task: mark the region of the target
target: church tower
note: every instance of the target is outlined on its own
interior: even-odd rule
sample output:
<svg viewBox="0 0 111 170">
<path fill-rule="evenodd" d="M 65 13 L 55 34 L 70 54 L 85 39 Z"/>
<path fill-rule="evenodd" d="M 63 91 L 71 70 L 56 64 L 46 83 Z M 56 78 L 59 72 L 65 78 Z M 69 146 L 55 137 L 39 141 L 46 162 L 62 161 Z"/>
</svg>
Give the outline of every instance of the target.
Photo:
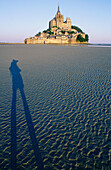
<svg viewBox="0 0 111 170">
<path fill-rule="evenodd" d="M 58 5 L 58 10 L 56 16 L 55 15 L 56 23 L 57 27 L 61 27 L 61 25 L 64 21 L 64 17 L 60 12 L 59 3 Z"/>
<path fill-rule="evenodd" d="M 49 29 L 50 29 L 55 26 L 58 28 L 63 29 L 64 31 L 64 29 L 68 30 L 71 29 L 71 22 L 70 18 L 66 18 L 68 19 L 64 22 L 64 16 L 61 14 L 59 4 L 59 0 L 58 3 L 58 8 L 55 18 L 52 19 L 49 23 Z"/>
</svg>

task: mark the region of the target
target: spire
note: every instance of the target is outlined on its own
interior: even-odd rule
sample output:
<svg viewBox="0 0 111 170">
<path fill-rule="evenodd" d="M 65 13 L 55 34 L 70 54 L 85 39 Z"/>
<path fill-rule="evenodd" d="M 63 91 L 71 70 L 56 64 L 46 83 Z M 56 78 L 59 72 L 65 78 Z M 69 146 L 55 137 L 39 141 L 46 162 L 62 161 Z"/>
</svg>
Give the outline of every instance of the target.
<svg viewBox="0 0 111 170">
<path fill-rule="evenodd" d="M 60 12 L 59 4 L 59 0 L 58 1 L 58 12 Z"/>
</svg>

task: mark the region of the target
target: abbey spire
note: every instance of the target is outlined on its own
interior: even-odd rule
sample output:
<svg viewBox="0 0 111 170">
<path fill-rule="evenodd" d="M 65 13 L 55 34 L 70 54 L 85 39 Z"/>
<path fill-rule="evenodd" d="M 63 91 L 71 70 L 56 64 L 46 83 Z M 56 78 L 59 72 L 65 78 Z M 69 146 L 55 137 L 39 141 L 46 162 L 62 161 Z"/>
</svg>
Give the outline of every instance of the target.
<svg viewBox="0 0 111 170">
<path fill-rule="evenodd" d="M 58 1 L 58 12 L 60 12 L 59 4 L 59 0 Z"/>
</svg>

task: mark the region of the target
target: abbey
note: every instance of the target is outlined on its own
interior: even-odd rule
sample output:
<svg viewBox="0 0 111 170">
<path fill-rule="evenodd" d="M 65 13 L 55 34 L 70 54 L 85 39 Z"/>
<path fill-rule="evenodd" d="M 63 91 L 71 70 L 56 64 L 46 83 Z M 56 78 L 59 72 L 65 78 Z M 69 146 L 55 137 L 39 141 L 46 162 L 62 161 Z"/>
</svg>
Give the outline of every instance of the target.
<svg viewBox="0 0 111 170">
<path fill-rule="evenodd" d="M 26 38 L 24 41 L 25 44 L 68 44 L 83 43 L 87 43 L 88 41 L 88 35 L 83 32 L 80 28 L 76 26 L 72 26 L 71 20 L 70 18 L 66 18 L 66 21 L 64 21 L 64 16 L 61 14 L 60 9 L 58 4 L 58 9 L 56 14 L 54 18 L 50 21 L 49 22 L 49 27 L 48 29 L 43 31 L 44 32 L 40 32 L 33 37 Z"/>
<path fill-rule="evenodd" d="M 71 30 L 71 19 L 69 18 L 68 17 L 64 23 L 64 17 L 60 12 L 59 7 L 58 5 L 58 10 L 56 15 L 54 19 L 52 19 L 49 23 L 49 29 L 50 29 L 55 26 L 55 27 L 59 27 L 61 29 L 67 30 Z"/>
</svg>

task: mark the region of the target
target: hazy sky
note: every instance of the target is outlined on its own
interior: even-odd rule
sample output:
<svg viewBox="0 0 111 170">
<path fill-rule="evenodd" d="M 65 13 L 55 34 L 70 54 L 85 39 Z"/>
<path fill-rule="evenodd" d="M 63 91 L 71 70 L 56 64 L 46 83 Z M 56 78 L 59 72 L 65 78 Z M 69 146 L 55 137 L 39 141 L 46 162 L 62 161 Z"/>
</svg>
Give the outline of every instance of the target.
<svg viewBox="0 0 111 170">
<path fill-rule="evenodd" d="M 58 0 L 0 0 L 0 42 L 23 42 L 25 38 L 27 38 L 31 36 L 33 36 L 40 31 L 41 32 L 49 27 L 49 21 L 54 18 L 57 11 L 58 4 Z M 73 25 L 79 26 L 83 31 L 89 35 L 90 41 L 88 42 L 95 43 L 110 43 L 111 45 L 111 0 L 60 0 L 59 5 L 60 3 L 60 8 L 61 14 L 65 15 L 64 16 L 64 20 L 66 17 L 70 17 Z"/>
</svg>

